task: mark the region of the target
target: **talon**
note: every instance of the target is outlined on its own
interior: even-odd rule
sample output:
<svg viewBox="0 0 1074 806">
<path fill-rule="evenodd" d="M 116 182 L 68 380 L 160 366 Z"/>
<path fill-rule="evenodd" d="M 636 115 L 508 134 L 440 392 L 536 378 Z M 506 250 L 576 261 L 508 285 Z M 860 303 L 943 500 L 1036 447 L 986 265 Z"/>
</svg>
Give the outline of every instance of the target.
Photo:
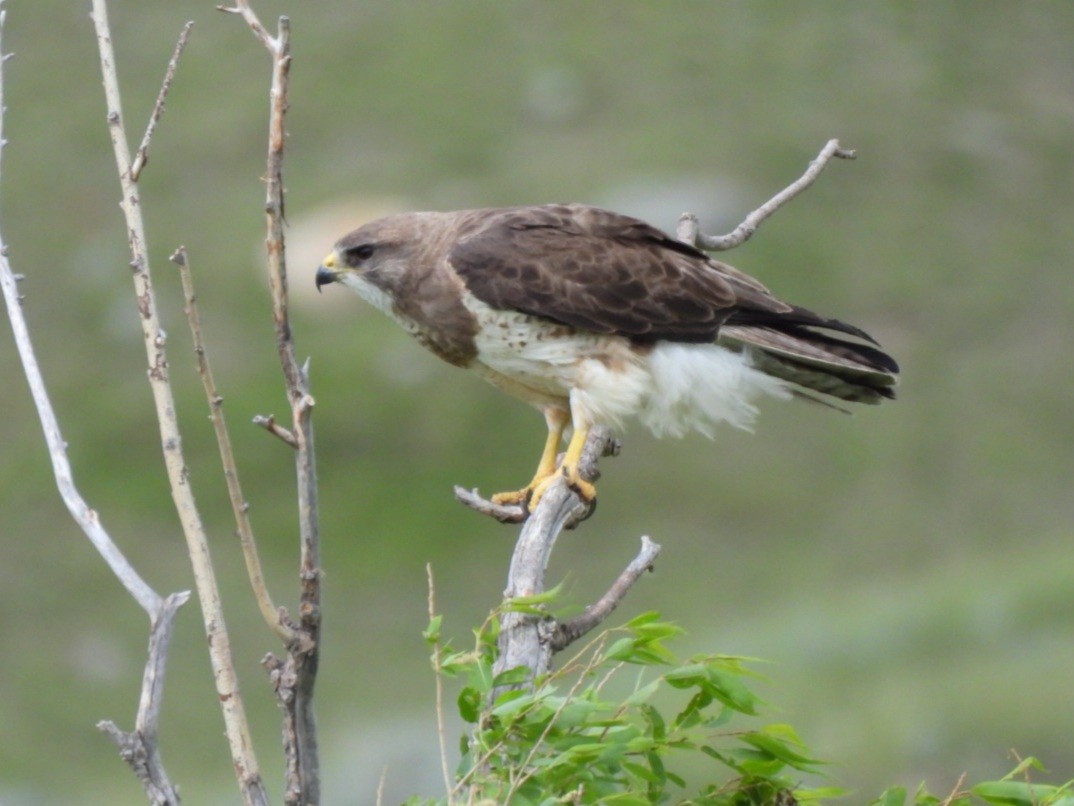
<svg viewBox="0 0 1074 806">
<path fill-rule="evenodd" d="M 551 486 L 560 478 L 565 479 L 569 487 L 586 503 L 592 503 L 596 497 L 596 489 L 593 484 L 581 478 L 577 466 L 573 465 L 561 467 L 561 472 L 551 474 L 541 481 L 533 491 L 528 503 L 527 508 L 531 514 L 535 511 L 540 501 Z"/>
<path fill-rule="evenodd" d="M 525 505 L 533 493 L 533 486 L 528 486 L 516 491 L 509 491 L 493 494 L 490 499 L 493 504 L 500 505 Z"/>
<path fill-rule="evenodd" d="M 596 489 L 593 484 L 581 478 L 577 469 L 572 467 L 569 473 L 567 468 L 564 468 L 563 474 L 566 478 L 569 486 L 586 503 L 592 502 L 596 496 Z"/>
</svg>

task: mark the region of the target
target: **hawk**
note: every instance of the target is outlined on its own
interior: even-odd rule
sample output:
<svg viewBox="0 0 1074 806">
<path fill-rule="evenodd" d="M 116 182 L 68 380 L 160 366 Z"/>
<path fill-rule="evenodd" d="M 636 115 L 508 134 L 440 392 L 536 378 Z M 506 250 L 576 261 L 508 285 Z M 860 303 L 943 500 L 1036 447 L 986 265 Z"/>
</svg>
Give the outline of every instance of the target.
<svg viewBox="0 0 1074 806">
<path fill-rule="evenodd" d="M 709 437 L 719 422 L 749 430 L 759 397 L 819 396 L 869 404 L 893 397 L 899 367 L 865 331 L 777 299 L 761 282 L 640 220 L 604 209 L 573 204 L 397 214 L 374 221 L 342 237 L 316 272 L 316 287 L 337 282 L 352 289 L 445 361 L 468 370 L 542 411 L 549 431 L 534 478 L 520 490 L 493 495 L 494 503 L 527 505 L 531 511 L 560 473 L 586 501 L 595 498 L 594 486 L 579 476 L 578 465 L 589 430 L 598 425 L 616 428 L 633 416 L 656 435 L 682 436 L 693 429 Z M 560 444 L 569 426 L 574 429 L 561 462 L 556 465 Z"/>
</svg>

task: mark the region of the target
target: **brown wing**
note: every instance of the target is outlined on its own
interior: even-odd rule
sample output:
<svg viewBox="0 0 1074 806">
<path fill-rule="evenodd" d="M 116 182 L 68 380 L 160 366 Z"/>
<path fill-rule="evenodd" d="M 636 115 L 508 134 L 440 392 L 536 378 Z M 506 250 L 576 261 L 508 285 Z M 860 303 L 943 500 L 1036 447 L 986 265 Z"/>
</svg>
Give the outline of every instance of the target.
<svg viewBox="0 0 1074 806">
<path fill-rule="evenodd" d="M 729 346 L 749 346 L 760 351 L 758 366 L 764 371 L 822 393 L 849 400 L 872 402 L 894 395 L 892 388 L 899 369 L 895 361 L 880 349 L 832 335 L 832 331 L 877 344 L 867 333 L 853 326 L 780 301 L 752 277 L 670 237 L 642 221 L 608 211 L 576 204 L 474 211 L 475 220 L 464 223 L 465 236 L 450 250 L 449 261 L 475 296 L 493 307 L 520 311 L 595 332 L 619 334 L 635 341 L 720 342 Z"/>
<path fill-rule="evenodd" d="M 448 259 L 475 297 L 496 308 L 521 311 L 594 332 L 619 334 L 638 341 L 712 342 L 724 320 L 742 308 L 775 316 L 795 309 L 775 299 L 760 283 L 732 268 L 710 261 L 706 255 L 637 219 L 596 208 L 574 205 L 550 205 L 479 212 L 488 219 L 451 249 Z"/>
</svg>

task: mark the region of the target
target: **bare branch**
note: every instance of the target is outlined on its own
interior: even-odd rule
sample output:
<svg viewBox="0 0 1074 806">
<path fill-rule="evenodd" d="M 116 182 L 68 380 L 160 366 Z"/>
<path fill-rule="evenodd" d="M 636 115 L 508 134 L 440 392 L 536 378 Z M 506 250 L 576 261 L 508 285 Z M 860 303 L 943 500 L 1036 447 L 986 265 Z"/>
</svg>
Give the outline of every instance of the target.
<svg viewBox="0 0 1074 806">
<path fill-rule="evenodd" d="M 129 593 L 148 614 L 151 622 L 151 634 L 135 731 L 129 734 L 123 732 L 112 722 L 102 722 L 100 726 L 116 742 L 122 757 L 132 765 L 152 803 L 167 806 L 180 803 L 177 792 L 169 779 L 160 756 L 157 739 L 159 717 L 171 632 L 177 610 L 189 597 L 189 592 L 175 593 L 163 599 L 142 579 L 120 551 L 101 524 L 97 513 L 88 506 L 75 487 L 64 442 L 36 358 L 23 314 L 16 284 L 24 277 L 12 273 L 7 258 L 7 248 L 0 235 L 0 281 L 17 348 L 44 433 L 60 495 L 73 518 Z M 0 55 L 0 151 L 3 144 L 3 65 L 8 55 Z M 0 9 L 0 32 L 7 13 Z"/>
<path fill-rule="evenodd" d="M 165 101 L 175 75 L 180 57 L 185 47 L 194 21 L 187 21 L 180 35 L 168 64 L 164 78 L 142 140 L 130 169 L 132 179 L 136 182 L 148 159 L 148 152 L 150 143 L 156 127 L 164 111 Z"/>
<path fill-rule="evenodd" d="M 502 523 L 509 524 L 521 523 L 527 519 L 529 514 L 525 504 L 497 504 L 481 496 L 476 489 L 469 490 L 457 485 L 453 488 L 455 496 L 459 502 L 480 513 L 489 516 Z"/>
<path fill-rule="evenodd" d="M 784 205 L 811 185 L 830 161 L 834 158 L 847 159 L 856 159 L 856 152 L 842 148 L 835 138 L 826 144 L 801 177 L 748 215 L 743 222 L 731 232 L 722 236 L 711 236 L 700 233 L 697 216 L 685 212 L 680 218 L 677 230 L 677 236 L 679 240 L 707 251 L 724 251 L 738 246 L 748 240 L 762 223 Z"/>
<path fill-rule="evenodd" d="M 294 449 L 298 449 L 298 442 L 294 435 L 287 429 L 277 423 L 274 415 L 265 416 L 261 415 L 256 415 L 252 420 L 253 424 L 263 428 L 271 434 L 275 436 Z"/>
<path fill-rule="evenodd" d="M 210 657 L 234 767 L 244 801 L 248 804 L 267 804 L 267 798 L 252 745 L 230 649 L 230 645 L 206 534 L 194 499 L 182 450 L 174 399 L 168 376 L 168 364 L 165 349 L 166 337 L 159 320 L 151 281 L 139 189 L 130 169 L 132 165 L 128 142 L 122 119 L 121 100 L 105 0 L 93 0 L 91 13 L 97 36 L 107 107 L 107 117 L 122 193 L 121 205 L 126 223 L 136 295 L 149 367 L 148 375 L 157 413 L 165 462 L 173 498 L 182 526 L 191 560 L 209 644 Z"/>
<path fill-rule="evenodd" d="M 220 10 L 241 15 L 272 56 L 272 71 L 266 176 L 266 250 L 277 347 L 292 415 L 292 430 L 269 428 L 279 436 L 287 435 L 295 448 L 300 536 L 300 571 L 299 640 L 289 647 L 288 659 L 275 676 L 284 683 L 278 700 L 285 713 L 284 726 L 285 755 L 287 760 L 285 804 L 312 806 L 320 801 L 320 781 L 316 723 L 313 708 L 313 695 L 318 667 L 321 620 L 321 563 L 317 488 L 312 411 L 315 401 L 310 392 L 307 367 L 299 366 L 289 321 L 284 231 L 284 189 L 282 171 L 286 133 L 284 123 L 287 110 L 290 75 L 290 24 L 287 17 L 279 17 L 276 37 L 270 36 L 246 0 L 235 0 L 235 5 Z"/>
<path fill-rule="evenodd" d="M 213 376 L 202 332 L 200 313 L 197 307 L 189 261 L 185 247 L 180 246 L 170 259 L 178 265 L 185 297 L 185 313 L 191 330 L 198 369 L 209 403 L 210 415 L 217 440 L 240 543 L 254 595 L 266 623 L 286 645 L 295 640 L 295 632 L 288 624 L 281 621 L 281 612 L 272 601 L 266 585 L 249 515 L 249 507 L 242 490 L 223 410 L 223 399 L 218 392 Z"/>
<path fill-rule="evenodd" d="M 504 598 L 530 597 L 545 591 L 544 575 L 551 552 L 561 531 L 580 522 L 592 513 L 593 504 L 584 504 L 563 479 L 549 488 L 521 530 L 512 558 Z M 531 680 L 549 670 L 553 651 L 551 641 L 556 626 L 552 619 L 508 610 L 500 617 L 499 654 L 494 669 L 495 674 L 522 666 L 529 668 Z M 616 449 L 617 444 L 605 428 L 593 428 L 578 466 L 583 479 L 593 482 L 598 476 L 597 462 L 600 456 Z M 493 699 L 500 691 L 493 691 Z"/>
<path fill-rule="evenodd" d="M 553 653 L 561 651 L 600 624 L 611 614 L 629 590 L 645 571 L 652 571 L 655 560 L 661 550 L 661 546 L 655 543 L 647 536 L 641 536 L 642 547 L 639 553 L 624 570 L 610 588 L 598 602 L 587 608 L 584 613 L 568 621 L 556 625 L 551 645 Z"/>
<path fill-rule="evenodd" d="M 157 729 L 163 694 L 163 685 L 169 645 L 178 608 L 188 600 L 190 595 L 188 591 L 170 595 L 162 601 L 162 606 L 154 616 L 150 638 L 147 664 L 144 673 L 139 707 L 134 732 L 121 731 L 112 721 L 102 721 L 96 726 L 115 743 L 123 759 L 128 762 L 141 782 L 150 802 L 156 806 L 170 806 L 181 803 L 178 792 L 168 779 L 158 750 Z"/>
</svg>

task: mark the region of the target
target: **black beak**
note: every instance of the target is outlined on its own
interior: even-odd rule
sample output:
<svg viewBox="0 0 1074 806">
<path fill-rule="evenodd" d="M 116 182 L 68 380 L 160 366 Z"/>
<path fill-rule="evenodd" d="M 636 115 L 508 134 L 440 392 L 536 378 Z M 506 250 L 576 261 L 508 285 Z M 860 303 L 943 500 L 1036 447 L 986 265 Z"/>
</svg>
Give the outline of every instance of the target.
<svg viewBox="0 0 1074 806">
<path fill-rule="evenodd" d="M 322 265 L 318 269 L 315 276 L 315 283 L 319 292 L 323 285 L 332 283 L 337 280 L 337 276 L 336 272 Z"/>
</svg>

